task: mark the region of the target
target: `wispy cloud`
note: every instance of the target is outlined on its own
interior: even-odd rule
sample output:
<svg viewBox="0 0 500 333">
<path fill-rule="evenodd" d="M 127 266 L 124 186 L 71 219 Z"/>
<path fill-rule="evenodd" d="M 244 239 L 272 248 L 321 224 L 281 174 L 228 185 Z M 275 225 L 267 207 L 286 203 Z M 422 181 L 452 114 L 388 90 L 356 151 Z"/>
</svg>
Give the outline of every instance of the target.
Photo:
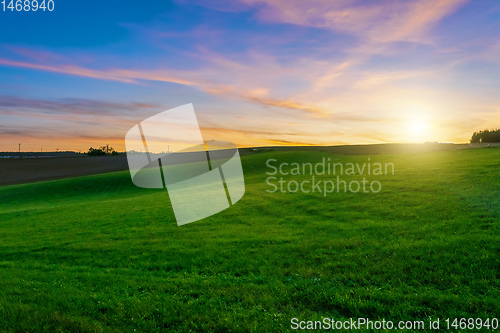
<svg viewBox="0 0 500 333">
<path fill-rule="evenodd" d="M 87 77 L 98 79 L 124 82 L 129 83 L 138 83 L 139 80 L 154 81 L 177 83 L 195 88 L 210 94 L 229 97 L 237 98 L 269 106 L 288 109 L 300 110 L 317 114 L 322 113 L 321 108 L 302 102 L 293 100 L 289 98 L 283 99 L 264 98 L 258 92 L 259 89 L 255 86 L 243 84 L 238 84 L 238 81 L 222 82 L 218 82 L 217 73 L 221 71 L 227 71 L 231 70 L 234 72 L 229 77 L 236 75 L 240 77 L 251 76 L 256 70 L 248 66 L 239 65 L 229 61 L 225 62 L 226 67 L 212 73 L 200 73 L 185 71 L 163 69 L 155 70 L 144 70 L 112 69 L 102 70 L 86 68 L 79 66 L 66 64 L 54 65 L 43 65 L 25 62 L 14 61 L 6 59 L 0 59 L 0 65 L 33 69 Z M 266 78 L 270 75 L 275 75 L 272 70 L 267 72 Z M 258 80 L 261 84 L 265 84 L 265 78 Z M 175 76 L 169 75 L 168 72 L 176 72 Z M 262 69 L 257 71 L 265 72 Z M 57 108 L 59 105 L 53 105 Z M 241 82 L 245 82 L 243 78 Z"/>
<path fill-rule="evenodd" d="M 114 113 L 118 112 L 123 113 L 129 111 L 134 111 L 138 109 L 151 109 L 159 106 L 150 103 L 140 102 L 121 103 L 96 100 L 72 98 L 64 98 L 56 100 L 47 100 L 7 95 L 0 95 L 0 109 L 25 109 L 38 111 L 43 110 L 48 111 L 53 113 L 57 112 L 61 112 L 73 114 L 97 114 L 101 115 L 112 112 Z"/>
<path fill-rule="evenodd" d="M 366 40 L 386 43 L 399 41 L 429 43 L 429 31 L 443 18 L 448 15 L 467 2 L 467 0 L 430 0 L 408 1 L 391 1 L 365 2 L 359 5 L 352 1 L 342 0 L 337 1 L 319 0 L 306 1 L 294 0 L 240 0 L 244 3 L 258 5 L 260 8 L 258 16 L 265 21 L 288 23 L 321 28 L 327 28 L 337 31 L 354 35 Z"/>
<path fill-rule="evenodd" d="M 102 71 L 89 69 L 73 65 L 64 64 L 60 66 L 55 66 L 40 64 L 32 63 L 28 62 L 5 59 L 0 59 L 0 65 L 23 68 L 53 72 L 73 75 L 93 78 L 98 79 L 110 80 L 123 82 L 130 83 L 135 83 L 136 81 L 130 78 L 124 77 L 121 73 L 117 73 L 113 70 L 108 70 Z"/>
<path fill-rule="evenodd" d="M 0 100 L 0 116 L 4 125 L 0 130 L 3 136 L 18 137 L 23 133 L 28 140 L 23 140 L 24 143 L 37 141 L 45 142 L 57 133 L 58 137 L 72 138 L 69 142 L 86 138 L 89 144 L 99 144 L 99 142 L 91 142 L 91 138 L 97 136 L 122 137 L 124 129 L 129 128 L 145 117 L 143 110 L 148 116 L 154 108 L 158 113 L 159 107 L 151 103 L 137 102 L 122 103 L 87 99 L 65 98 L 53 100 L 48 100 L 6 95 L 1 95 Z M 21 123 L 13 128 L 14 123 Z"/>
</svg>

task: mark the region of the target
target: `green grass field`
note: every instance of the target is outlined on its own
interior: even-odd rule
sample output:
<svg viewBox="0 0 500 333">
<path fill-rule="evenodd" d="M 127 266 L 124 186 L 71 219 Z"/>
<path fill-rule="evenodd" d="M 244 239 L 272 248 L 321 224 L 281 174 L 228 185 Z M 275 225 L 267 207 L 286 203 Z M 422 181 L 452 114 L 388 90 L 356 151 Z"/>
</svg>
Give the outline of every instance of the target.
<svg viewBox="0 0 500 333">
<path fill-rule="evenodd" d="M 367 155 L 337 155 L 316 151 L 269 151 L 242 156 L 246 186 L 246 195 L 231 208 L 209 218 L 180 227 L 176 224 L 166 191 L 134 188 L 127 171 L 5 187 L 0 187 L 0 332 L 186 332 L 190 331 L 273 332 L 291 330 L 291 319 L 314 320 L 364 317 L 373 320 L 427 320 L 440 318 L 442 329 L 446 318 L 500 318 L 500 148 L 369 156 L 372 162 L 395 163 L 395 175 L 374 176 L 383 186 L 379 193 L 331 193 L 325 197 L 320 193 L 268 193 L 266 160 L 272 158 L 282 162 L 318 162 L 325 156 L 339 162 L 366 162 Z M 360 179 L 359 175 L 343 176 L 343 180 Z M 287 179 L 302 180 L 310 176 L 295 176 Z"/>
</svg>

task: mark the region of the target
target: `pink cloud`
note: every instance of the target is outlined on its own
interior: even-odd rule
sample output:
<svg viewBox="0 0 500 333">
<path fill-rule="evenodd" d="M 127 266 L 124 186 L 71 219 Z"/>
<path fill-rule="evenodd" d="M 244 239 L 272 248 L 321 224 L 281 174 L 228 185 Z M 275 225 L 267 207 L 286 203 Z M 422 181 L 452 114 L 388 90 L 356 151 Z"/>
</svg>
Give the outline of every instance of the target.
<svg viewBox="0 0 500 333">
<path fill-rule="evenodd" d="M 340 32 L 357 36 L 365 40 L 385 43 L 400 41 L 428 43 L 428 33 L 439 21 L 467 2 L 467 0 L 437 0 L 397 1 L 365 2 L 361 5 L 354 5 L 354 1 L 341 0 L 337 1 L 321 0 L 302 1 L 298 0 L 239 0 L 244 3 L 262 6 L 258 16 L 265 21 L 279 22 L 330 29 Z"/>
</svg>

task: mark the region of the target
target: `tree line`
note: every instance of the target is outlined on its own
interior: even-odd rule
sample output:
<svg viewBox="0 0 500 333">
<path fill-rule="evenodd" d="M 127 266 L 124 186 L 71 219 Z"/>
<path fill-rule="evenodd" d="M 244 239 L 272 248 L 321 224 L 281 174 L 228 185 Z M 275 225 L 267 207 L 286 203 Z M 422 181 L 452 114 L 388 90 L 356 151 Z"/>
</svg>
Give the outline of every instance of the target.
<svg viewBox="0 0 500 333">
<path fill-rule="evenodd" d="M 500 142 L 500 129 L 495 129 L 493 130 L 483 130 L 478 132 L 474 132 L 470 140 L 471 143 L 485 143 Z"/>
<path fill-rule="evenodd" d="M 96 156 L 115 155 L 119 155 L 119 154 L 114 148 L 109 146 L 110 145 L 107 145 L 96 148 L 90 147 L 87 154 L 90 156 Z"/>
</svg>

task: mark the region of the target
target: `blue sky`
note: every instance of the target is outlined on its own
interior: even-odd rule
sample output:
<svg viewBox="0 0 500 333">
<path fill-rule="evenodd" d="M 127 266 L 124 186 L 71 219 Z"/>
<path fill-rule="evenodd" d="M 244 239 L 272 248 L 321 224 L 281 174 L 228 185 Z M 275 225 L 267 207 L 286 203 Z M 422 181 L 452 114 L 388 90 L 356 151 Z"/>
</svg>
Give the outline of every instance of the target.
<svg viewBox="0 0 500 333">
<path fill-rule="evenodd" d="M 26 150 L 86 150 L 90 147 L 109 143 L 123 150 L 125 133 L 137 122 L 166 109 L 188 103 L 194 103 L 205 140 L 227 140 L 245 146 L 304 144 L 310 145 L 359 144 L 394 142 L 467 142 L 473 131 L 500 127 L 500 3 L 494 0 L 336 1 L 245 0 L 229 1 L 91 1 L 84 2 L 56 1 L 54 12 L 0 12 L 0 150 L 15 150 L 20 142 Z"/>
</svg>

